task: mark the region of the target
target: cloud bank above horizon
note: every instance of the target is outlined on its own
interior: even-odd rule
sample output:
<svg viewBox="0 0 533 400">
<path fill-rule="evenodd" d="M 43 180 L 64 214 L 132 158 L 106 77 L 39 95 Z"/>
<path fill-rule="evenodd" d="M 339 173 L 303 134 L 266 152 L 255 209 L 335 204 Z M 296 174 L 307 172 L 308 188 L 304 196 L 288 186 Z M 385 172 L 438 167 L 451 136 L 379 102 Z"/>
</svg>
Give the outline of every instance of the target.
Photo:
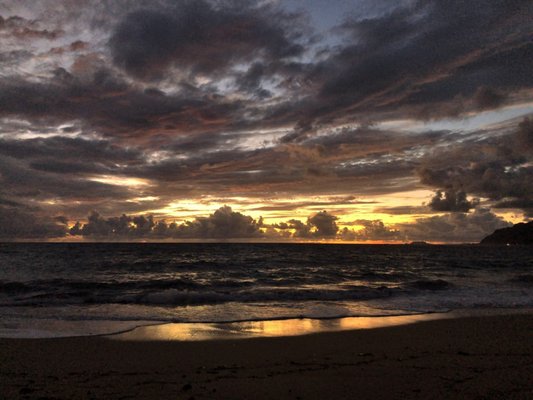
<svg viewBox="0 0 533 400">
<path fill-rule="evenodd" d="M 412 0 L 346 1 L 158 0 L 93 0 L 81 3 L 73 0 L 6 0 L 0 8 L 0 240 L 141 237 L 215 239 L 221 237 L 290 240 L 398 241 L 425 240 L 444 242 L 477 241 L 495 229 L 533 217 L 533 20 L 533 4 L 525 0 L 495 0 L 482 5 L 461 1 Z"/>
</svg>

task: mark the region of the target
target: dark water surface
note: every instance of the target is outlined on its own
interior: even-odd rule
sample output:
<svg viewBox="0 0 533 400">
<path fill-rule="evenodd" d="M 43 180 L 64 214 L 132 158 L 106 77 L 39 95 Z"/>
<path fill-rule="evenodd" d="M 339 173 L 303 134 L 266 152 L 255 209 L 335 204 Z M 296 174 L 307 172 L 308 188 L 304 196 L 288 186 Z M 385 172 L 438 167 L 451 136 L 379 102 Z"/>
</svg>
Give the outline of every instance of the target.
<svg viewBox="0 0 533 400">
<path fill-rule="evenodd" d="M 274 244 L 192 244 L 116 243 L 110 244 L 82 243 L 8 243 L 0 245 L 0 336 L 54 336 L 78 333 L 100 333 L 123 329 L 147 322 L 218 322 L 302 317 L 323 318 L 346 316 L 379 316 L 433 312 L 469 308 L 533 308 L 533 249 L 525 247 L 366 245 Z"/>
</svg>

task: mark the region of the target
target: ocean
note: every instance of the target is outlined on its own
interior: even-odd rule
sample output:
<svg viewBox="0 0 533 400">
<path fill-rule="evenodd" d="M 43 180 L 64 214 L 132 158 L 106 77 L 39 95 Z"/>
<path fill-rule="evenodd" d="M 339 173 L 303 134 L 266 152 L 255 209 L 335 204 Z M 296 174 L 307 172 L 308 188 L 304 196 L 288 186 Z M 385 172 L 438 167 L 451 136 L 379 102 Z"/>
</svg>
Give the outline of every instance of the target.
<svg viewBox="0 0 533 400">
<path fill-rule="evenodd" d="M 370 317 L 442 312 L 465 309 L 533 308 L 533 248 L 520 246 L 358 245 L 336 244 L 130 243 L 0 243 L 0 337 L 52 337 L 103 334 L 127 330 L 137 326 L 170 322 L 196 323 L 271 320 L 295 318 L 322 319 L 353 316 Z"/>
</svg>

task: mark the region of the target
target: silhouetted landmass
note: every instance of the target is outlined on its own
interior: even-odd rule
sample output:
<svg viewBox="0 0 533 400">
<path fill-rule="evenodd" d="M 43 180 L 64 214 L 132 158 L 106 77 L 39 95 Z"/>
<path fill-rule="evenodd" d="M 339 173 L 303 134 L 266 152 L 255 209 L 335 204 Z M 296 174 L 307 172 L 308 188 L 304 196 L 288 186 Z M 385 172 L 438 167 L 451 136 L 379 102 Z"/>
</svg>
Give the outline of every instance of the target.
<svg viewBox="0 0 533 400">
<path fill-rule="evenodd" d="M 414 242 L 410 242 L 409 245 L 416 246 L 428 246 L 432 244 L 424 241 L 412 241 Z"/>
<path fill-rule="evenodd" d="M 481 242 L 481 244 L 496 244 L 529 245 L 533 245 L 533 221 L 526 223 L 519 223 L 511 227 L 499 229 L 490 235 L 484 238 Z"/>
</svg>

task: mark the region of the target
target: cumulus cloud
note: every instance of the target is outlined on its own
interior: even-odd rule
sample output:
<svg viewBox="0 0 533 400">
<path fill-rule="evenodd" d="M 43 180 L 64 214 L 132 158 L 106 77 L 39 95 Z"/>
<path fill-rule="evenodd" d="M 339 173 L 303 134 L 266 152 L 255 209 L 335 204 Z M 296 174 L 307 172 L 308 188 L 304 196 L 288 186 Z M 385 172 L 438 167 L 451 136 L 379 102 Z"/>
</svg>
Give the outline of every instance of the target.
<svg viewBox="0 0 533 400">
<path fill-rule="evenodd" d="M 294 231 L 293 237 L 307 239 L 316 238 L 335 238 L 338 232 L 337 217 L 324 210 L 314 214 L 308 217 L 305 223 L 299 220 L 294 219 L 288 220 L 290 221 L 272 225 L 276 228 L 282 231 L 290 229 Z"/>
<path fill-rule="evenodd" d="M 456 209 L 460 210 L 472 207 L 463 195 L 465 192 L 505 204 L 528 204 L 533 198 L 533 169 L 531 162 L 533 155 L 531 144 L 533 135 L 533 125 L 529 119 L 525 119 L 507 133 L 489 132 L 473 140 L 466 140 L 449 146 L 434 150 L 423 159 L 417 171 L 422 183 L 438 188 L 447 187 L 449 194 L 433 197 L 431 204 L 443 211 Z"/>
<path fill-rule="evenodd" d="M 208 217 L 199 217 L 192 221 L 187 221 L 181 224 L 173 223 L 168 224 L 162 220 L 155 222 L 152 215 L 127 216 L 104 218 L 95 211 L 89 215 L 88 222 L 84 224 L 78 222 L 68 231 L 72 235 L 80 235 L 93 238 L 122 239 L 138 237 L 160 239 L 169 238 L 184 239 L 221 239 L 254 238 L 261 237 L 262 220 L 256 221 L 250 217 L 234 211 L 228 206 L 223 206 Z"/>
<path fill-rule="evenodd" d="M 360 225 L 364 227 L 360 230 L 356 230 L 345 228 L 339 234 L 340 239 L 347 241 L 362 241 L 373 240 L 377 241 L 381 240 L 385 241 L 390 240 L 398 240 L 402 237 L 400 232 L 395 228 L 387 226 L 380 220 L 357 220 L 350 223 L 353 225 Z"/>
<path fill-rule="evenodd" d="M 94 211 L 89 215 L 87 223 L 82 225 L 78 222 L 68 231 L 72 235 L 80 235 L 90 237 L 102 238 L 119 237 L 143 237 L 151 234 L 155 224 L 151 215 L 146 216 L 142 215 L 138 216 L 128 216 L 124 214 L 119 217 L 104 218 L 98 213 Z"/>
<path fill-rule="evenodd" d="M 418 218 L 413 222 L 387 225 L 382 220 L 355 220 L 352 225 L 360 225 L 364 227 L 358 230 L 343 228 L 339 233 L 338 238 L 347 241 L 365 241 L 369 240 L 380 241 L 402 241 L 407 242 L 412 241 L 476 243 L 497 229 L 512 225 L 486 208 L 479 207 L 472 213 L 460 213 L 452 212 L 444 215 Z"/>
<path fill-rule="evenodd" d="M 251 217 L 232 210 L 228 205 L 220 208 L 207 217 L 198 217 L 191 221 L 186 221 L 180 224 L 174 222 L 168 223 L 163 220 L 156 221 L 152 215 L 129 216 L 124 214 L 119 217 L 104 218 L 98 212 L 94 211 L 89 215 L 87 223 L 78 222 L 70 228 L 69 234 L 73 236 L 83 236 L 89 238 L 112 239 L 144 238 L 157 239 L 246 239 L 261 238 L 280 239 L 292 237 L 287 232 L 294 229 L 293 237 L 300 239 L 317 239 L 326 238 L 335 239 L 338 231 L 337 217 L 325 211 L 318 212 L 312 215 L 304 222 L 294 219 L 282 223 L 271 225 L 264 224 L 263 219 L 256 220 Z"/>
<path fill-rule="evenodd" d="M 313 233 L 314 236 L 323 237 L 334 237 L 338 231 L 338 227 L 336 222 L 338 218 L 335 216 L 330 214 L 326 211 L 321 211 L 308 218 L 308 225 L 312 226 L 315 229 Z"/>
<path fill-rule="evenodd" d="M 222 207 L 207 217 L 200 217 L 181 223 L 172 222 L 168 224 L 164 219 L 156 220 L 153 215 L 123 215 L 115 217 L 104 217 L 96 211 L 90 213 L 86 223 L 77 222 L 67 230 L 68 217 L 60 215 L 54 218 L 50 218 L 12 201 L 5 199 L 0 201 L 0 238 L 5 239 L 39 239 L 80 236 L 92 240 L 132 240 L 139 239 L 162 240 L 201 239 L 229 240 L 234 239 L 258 239 L 281 240 L 294 239 L 308 241 L 325 239 L 349 241 L 407 241 L 416 240 L 444 242 L 477 242 L 497 229 L 511 225 L 487 209 L 478 207 L 473 213 L 455 213 L 416 219 L 416 222 L 388 225 L 380 220 L 355 220 L 349 225 L 359 225 L 361 229 L 339 228 L 337 224 L 338 218 L 325 210 L 311 215 L 304 221 L 294 219 L 270 225 L 264 223 L 262 217 L 258 220 L 233 210 L 227 206 Z"/>
<path fill-rule="evenodd" d="M 224 206 L 216 211 L 208 217 L 195 219 L 193 222 L 187 222 L 183 225 L 177 226 L 178 235 L 183 237 L 200 238 L 216 238 L 220 239 L 227 238 L 251 238 L 261 236 L 260 226 L 262 221 L 256 221 L 250 217 L 234 211 L 229 206 Z"/>
<path fill-rule="evenodd" d="M 281 223 L 274 226 L 282 230 L 287 229 L 294 229 L 294 237 L 301 238 L 306 238 L 310 237 L 311 226 L 299 220 L 292 219 L 285 223 Z"/>
<path fill-rule="evenodd" d="M 475 199 L 471 201 L 467 200 L 466 193 L 462 191 L 457 191 L 457 192 L 449 190 L 444 192 L 439 189 L 429 203 L 429 207 L 434 211 L 445 212 L 467 212 L 478 204 L 479 200 Z"/>
</svg>

